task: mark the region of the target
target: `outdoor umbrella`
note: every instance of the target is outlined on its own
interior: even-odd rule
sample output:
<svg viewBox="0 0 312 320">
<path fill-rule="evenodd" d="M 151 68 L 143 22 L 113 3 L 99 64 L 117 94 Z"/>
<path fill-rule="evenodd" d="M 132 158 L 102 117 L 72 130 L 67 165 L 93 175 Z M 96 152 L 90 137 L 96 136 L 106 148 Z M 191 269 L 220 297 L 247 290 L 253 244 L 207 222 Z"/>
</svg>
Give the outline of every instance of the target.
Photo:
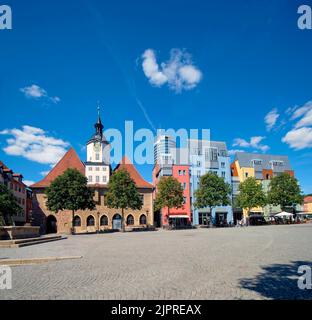
<svg viewBox="0 0 312 320">
<path fill-rule="evenodd" d="M 292 214 L 293 213 L 285 212 L 286 211 L 279 213 L 274 216 L 276 217 L 291 217 L 294 215 Z"/>
</svg>

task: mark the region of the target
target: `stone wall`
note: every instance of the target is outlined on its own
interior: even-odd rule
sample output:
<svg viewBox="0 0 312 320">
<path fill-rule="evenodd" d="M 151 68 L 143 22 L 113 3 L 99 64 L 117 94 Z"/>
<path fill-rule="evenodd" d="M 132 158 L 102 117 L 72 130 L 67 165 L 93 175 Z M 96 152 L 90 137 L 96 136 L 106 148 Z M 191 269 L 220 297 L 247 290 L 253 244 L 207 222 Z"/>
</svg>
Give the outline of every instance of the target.
<svg viewBox="0 0 312 320">
<path fill-rule="evenodd" d="M 76 233 L 90 233 L 98 231 L 111 230 L 113 229 L 113 218 L 115 214 L 121 214 L 121 210 L 108 208 L 105 204 L 105 194 L 108 189 L 97 189 L 95 192 L 96 209 L 92 211 L 91 210 L 77 211 L 74 215 L 80 217 L 82 226 L 74 228 Z M 41 232 L 46 233 L 47 218 L 52 215 L 57 219 L 57 232 L 67 234 L 71 233 L 72 221 L 72 211 L 62 211 L 57 214 L 48 210 L 46 206 L 46 197 L 44 193 L 44 189 L 34 189 L 33 202 L 33 224 L 41 227 Z M 128 227 L 128 229 L 139 228 L 145 228 L 154 224 L 153 208 L 152 189 L 137 189 L 144 198 L 142 210 L 125 210 L 124 216 L 126 221 L 128 215 L 133 215 L 134 219 L 134 225 Z M 91 227 L 87 227 L 87 220 L 89 216 L 93 216 L 95 221 L 95 225 Z M 108 226 L 101 226 L 100 222 L 103 215 L 106 215 L 108 219 Z M 147 225 L 140 225 L 140 217 L 144 214 L 147 218 Z"/>
<path fill-rule="evenodd" d="M 33 238 L 38 237 L 40 236 L 39 227 L 22 227 L 10 226 L 8 227 L 0 227 L 0 240 L 20 239 Z"/>
</svg>

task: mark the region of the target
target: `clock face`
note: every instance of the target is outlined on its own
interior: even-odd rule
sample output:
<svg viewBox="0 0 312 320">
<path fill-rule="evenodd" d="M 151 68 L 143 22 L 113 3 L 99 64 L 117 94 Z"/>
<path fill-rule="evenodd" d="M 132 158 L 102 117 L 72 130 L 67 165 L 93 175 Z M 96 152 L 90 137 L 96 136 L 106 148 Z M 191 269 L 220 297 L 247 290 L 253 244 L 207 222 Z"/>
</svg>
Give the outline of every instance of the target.
<svg viewBox="0 0 312 320">
<path fill-rule="evenodd" d="M 94 144 L 94 148 L 95 152 L 99 152 L 100 150 L 100 146 L 101 146 L 99 142 L 97 142 Z"/>
</svg>

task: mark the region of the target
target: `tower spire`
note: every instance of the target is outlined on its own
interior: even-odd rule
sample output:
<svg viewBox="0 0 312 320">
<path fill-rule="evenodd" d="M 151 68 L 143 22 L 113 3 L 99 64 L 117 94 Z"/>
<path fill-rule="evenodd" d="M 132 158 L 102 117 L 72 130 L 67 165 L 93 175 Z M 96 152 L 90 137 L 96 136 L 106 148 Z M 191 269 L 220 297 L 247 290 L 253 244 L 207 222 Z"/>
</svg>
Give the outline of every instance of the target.
<svg viewBox="0 0 312 320">
<path fill-rule="evenodd" d="M 98 101 L 97 105 L 98 117 L 97 123 L 95 124 L 96 134 L 100 136 L 102 139 L 103 134 L 103 130 L 104 126 L 102 124 L 100 113 L 100 106 Z"/>
</svg>

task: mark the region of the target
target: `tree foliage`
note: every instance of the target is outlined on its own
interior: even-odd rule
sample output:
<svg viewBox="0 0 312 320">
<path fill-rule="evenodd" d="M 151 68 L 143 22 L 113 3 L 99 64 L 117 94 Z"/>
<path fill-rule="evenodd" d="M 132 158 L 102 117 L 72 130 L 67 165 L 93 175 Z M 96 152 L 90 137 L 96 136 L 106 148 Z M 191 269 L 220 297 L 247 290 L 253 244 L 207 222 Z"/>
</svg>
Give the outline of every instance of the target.
<svg viewBox="0 0 312 320">
<path fill-rule="evenodd" d="M 170 176 L 168 177 L 161 177 L 161 178 L 157 186 L 157 194 L 154 205 L 156 210 L 159 210 L 166 207 L 170 210 L 172 208 L 181 208 L 183 205 L 183 189 L 180 183 L 176 178 Z"/>
<path fill-rule="evenodd" d="M 249 215 L 251 208 L 261 207 L 265 206 L 267 203 L 267 199 L 265 194 L 262 188 L 262 184 L 257 182 L 257 181 L 254 177 L 250 177 L 245 180 L 245 181 L 240 183 L 239 188 L 239 193 L 237 197 L 236 198 L 236 206 L 241 207 L 239 208 L 247 209 Z"/>
<path fill-rule="evenodd" d="M 271 180 L 268 194 L 268 202 L 273 205 L 280 205 L 283 211 L 287 207 L 293 207 L 298 204 L 302 204 L 304 197 L 303 195 L 297 179 L 288 174 L 289 173 L 284 173 L 275 177 Z"/>
<path fill-rule="evenodd" d="M 87 178 L 80 173 L 77 169 L 67 169 L 62 175 L 57 177 L 46 190 L 47 201 L 46 204 L 48 209 L 56 213 L 63 210 L 72 210 L 72 223 L 74 219 L 75 211 L 88 209 L 93 211 L 95 208 L 95 203 L 93 199 L 94 194 L 92 190 L 87 187 Z M 72 224 L 72 229 L 74 227 Z"/>
<path fill-rule="evenodd" d="M 225 182 L 223 178 L 219 177 L 213 173 L 208 173 L 200 178 L 199 186 L 194 195 L 195 197 L 194 207 L 198 209 L 209 207 L 208 208 L 219 206 L 225 206 L 230 204 L 231 186 Z"/>
<path fill-rule="evenodd" d="M 15 197 L 11 191 L 4 185 L 0 184 L 0 225 L 2 220 L 5 224 L 13 223 L 12 222 L 12 217 L 13 215 L 17 215 L 22 212 L 22 208 L 19 205 Z"/>
<path fill-rule="evenodd" d="M 122 209 L 122 230 L 125 231 L 124 209 L 140 210 L 142 208 L 143 204 L 135 183 L 127 170 L 122 169 L 114 172 L 110 179 L 108 186 L 108 192 L 106 195 L 106 203 L 109 208 Z"/>
</svg>

